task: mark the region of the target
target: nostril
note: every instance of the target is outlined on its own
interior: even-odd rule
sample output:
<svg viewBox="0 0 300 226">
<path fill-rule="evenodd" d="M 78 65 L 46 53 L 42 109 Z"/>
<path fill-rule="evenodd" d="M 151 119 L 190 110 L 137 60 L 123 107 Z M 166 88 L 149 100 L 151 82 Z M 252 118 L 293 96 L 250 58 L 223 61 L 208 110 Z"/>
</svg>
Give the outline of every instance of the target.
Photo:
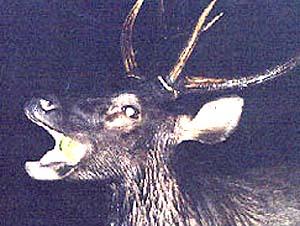
<svg viewBox="0 0 300 226">
<path fill-rule="evenodd" d="M 39 101 L 40 103 L 41 108 L 45 111 L 50 111 L 55 109 L 56 108 L 56 104 L 55 106 L 52 101 L 44 99 L 42 99 Z"/>
</svg>

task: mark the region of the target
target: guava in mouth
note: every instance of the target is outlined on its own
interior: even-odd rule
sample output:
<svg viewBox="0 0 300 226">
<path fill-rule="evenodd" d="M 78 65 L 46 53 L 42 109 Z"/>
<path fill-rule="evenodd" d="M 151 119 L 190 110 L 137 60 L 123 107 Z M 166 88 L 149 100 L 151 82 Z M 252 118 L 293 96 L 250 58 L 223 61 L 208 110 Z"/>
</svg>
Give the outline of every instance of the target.
<svg viewBox="0 0 300 226">
<path fill-rule="evenodd" d="M 28 174 L 33 178 L 39 180 L 58 180 L 63 178 L 72 172 L 72 171 L 84 156 L 87 150 L 87 145 L 81 143 L 72 138 L 47 126 L 41 123 L 34 122 L 46 129 L 53 138 L 55 142 L 54 149 L 47 151 L 39 161 L 27 161 L 25 164 L 25 168 Z"/>
</svg>

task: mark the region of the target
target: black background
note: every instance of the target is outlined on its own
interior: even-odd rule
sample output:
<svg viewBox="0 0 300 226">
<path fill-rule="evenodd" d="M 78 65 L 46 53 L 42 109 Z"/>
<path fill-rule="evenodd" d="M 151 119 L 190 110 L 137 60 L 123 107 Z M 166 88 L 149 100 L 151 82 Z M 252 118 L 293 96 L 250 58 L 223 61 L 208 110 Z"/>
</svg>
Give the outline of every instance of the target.
<svg viewBox="0 0 300 226">
<path fill-rule="evenodd" d="M 103 185 L 96 183 L 42 182 L 31 180 L 24 170 L 24 161 L 40 158 L 47 149 L 51 148 L 53 141 L 47 133 L 27 120 L 23 112 L 24 103 L 33 96 L 42 93 L 76 94 L 87 93 L 100 96 L 103 90 L 112 88 L 116 79 L 124 74 L 120 53 L 120 44 L 119 39 L 123 20 L 130 9 L 134 1 L 52 1 L 36 0 L 20 1 L 0 1 L 0 153 L 0 224 L 29 226 L 42 225 L 101 225 L 107 211 L 108 189 Z M 226 14 L 218 23 L 200 38 L 198 45 L 182 74 L 218 76 L 238 76 L 257 73 L 283 62 L 292 56 L 299 55 L 300 19 L 299 0 L 229 0 L 219 2 L 212 14 L 222 11 Z M 299 163 L 300 109 L 299 105 L 300 69 L 297 68 L 284 77 L 254 88 L 237 92 L 247 100 L 240 127 L 228 143 L 220 144 L 219 149 L 228 151 L 229 159 L 242 169 L 254 167 L 258 164 L 274 165 L 286 161 Z M 137 58 L 141 71 L 151 79 L 160 74 L 166 74 L 175 60 L 200 12 L 209 1 L 187 0 L 166 0 L 165 22 L 159 16 L 158 0 L 145 2 L 137 21 L 134 39 L 137 52 Z M 193 96 L 186 99 L 193 107 L 202 104 L 200 96 Z M 194 153 L 205 154 L 205 145 L 190 144 Z M 193 156 L 197 160 L 197 154 Z"/>
</svg>

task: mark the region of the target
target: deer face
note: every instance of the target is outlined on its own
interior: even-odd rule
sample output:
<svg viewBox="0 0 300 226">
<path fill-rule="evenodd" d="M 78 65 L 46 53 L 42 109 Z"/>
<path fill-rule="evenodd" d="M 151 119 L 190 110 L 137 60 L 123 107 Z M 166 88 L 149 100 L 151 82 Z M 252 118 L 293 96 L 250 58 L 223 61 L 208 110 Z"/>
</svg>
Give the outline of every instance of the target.
<svg viewBox="0 0 300 226">
<path fill-rule="evenodd" d="M 50 180 L 61 179 L 66 177 L 77 179 L 109 179 L 113 177 L 122 177 L 124 172 L 132 172 L 136 170 L 139 165 L 143 164 L 143 156 L 145 156 L 146 149 L 153 145 L 152 136 L 158 132 L 164 120 L 172 117 L 165 112 L 159 110 L 153 105 L 153 101 L 146 101 L 142 98 L 138 97 L 134 92 L 128 92 L 100 98 L 90 98 L 67 103 L 54 97 L 40 98 L 36 98 L 27 103 L 25 107 L 25 113 L 30 120 L 46 129 L 53 137 L 56 143 L 54 148 L 46 153 L 38 162 L 26 162 L 26 171 L 35 179 Z"/>
</svg>

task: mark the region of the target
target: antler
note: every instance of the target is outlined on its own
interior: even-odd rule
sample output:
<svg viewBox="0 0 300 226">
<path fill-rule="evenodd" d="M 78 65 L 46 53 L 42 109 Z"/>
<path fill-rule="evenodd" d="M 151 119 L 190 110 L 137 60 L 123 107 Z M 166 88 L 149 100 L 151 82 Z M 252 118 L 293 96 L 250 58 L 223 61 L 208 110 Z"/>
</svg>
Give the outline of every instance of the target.
<svg viewBox="0 0 300 226">
<path fill-rule="evenodd" d="M 144 1 L 145 0 L 137 0 L 136 2 L 127 16 L 123 24 L 123 26 L 121 36 L 121 50 L 123 61 L 127 75 L 126 76 L 140 78 L 133 72 L 137 69 L 137 64 L 135 59 L 135 55 L 132 44 L 132 33 L 134 24 L 137 16 Z"/>
<path fill-rule="evenodd" d="M 192 34 L 186 46 L 181 53 L 175 65 L 166 78 L 161 77 L 163 76 L 158 76 L 158 79 L 166 90 L 174 94 L 175 98 L 177 97 L 179 93 L 183 93 L 207 91 L 221 90 L 233 88 L 244 88 L 250 85 L 260 84 L 264 82 L 278 77 L 282 75 L 291 70 L 299 64 L 300 60 L 300 56 L 295 57 L 288 60 L 288 61 L 269 70 L 264 73 L 236 78 L 227 79 L 225 78 L 216 78 L 200 76 L 188 76 L 181 80 L 175 84 L 181 72 L 193 50 L 199 37 L 201 33 L 208 30 L 215 22 L 219 20 L 223 13 L 221 13 L 218 15 L 205 26 L 204 25 L 206 19 L 209 14 L 213 8 L 217 0 L 212 0 L 208 6 L 204 10 L 200 16 Z"/>
<path fill-rule="evenodd" d="M 250 76 L 245 76 L 238 78 L 233 78 L 229 79 L 223 78 L 206 78 L 202 76 L 195 77 L 193 76 L 187 76 L 184 80 L 180 82 L 180 84 L 177 88 L 179 92 L 185 93 L 192 92 L 211 91 L 228 89 L 235 88 L 245 88 L 251 85 L 259 84 L 269 80 L 274 79 L 282 75 L 296 67 L 300 62 L 300 57 L 298 56 L 290 59 L 286 62 L 282 64 L 278 65 L 270 70 L 267 70 L 266 72 Z"/>
<path fill-rule="evenodd" d="M 200 34 L 206 31 L 211 27 L 222 17 L 223 13 L 221 13 L 214 17 L 210 22 L 205 25 L 205 23 L 206 19 L 212 10 L 217 1 L 218 0 L 212 0 L 210 3 L 204 10 L 198 19 L 198 21 L 190 38 L 188 41 L 186 46 L 182 51 L 176 63 L 173 68 L 165 79 L 160 76 L 158 78 L 159 80 L 162 84 L 167 90 L 172 92 L 176 95 L 176 90 L 172 87 L 174 86 L 176 81 L 183 69 L 186 63 L 195 47 Z"/>
<path fill-rule="evenodd" d="M 191 54 L 195 47 L 200 34 L 205 31 L 209 29 L 217 20 L 219 20 L 223 13 L 221 13 L 205 26 L 204 25 L 205 21 L 207 17 L 210 13 L 214 6 L 217 0 L 213 0 L 204 10 L 200 16 L 192 34 L 189 40 L 188 41 L 186 46 L 182 51 L 176 63 L 173 68 L 170 72 L 168 77 L 166 79 L 169 83 L 173 85 L 176 81 Z"/>
</svg>

